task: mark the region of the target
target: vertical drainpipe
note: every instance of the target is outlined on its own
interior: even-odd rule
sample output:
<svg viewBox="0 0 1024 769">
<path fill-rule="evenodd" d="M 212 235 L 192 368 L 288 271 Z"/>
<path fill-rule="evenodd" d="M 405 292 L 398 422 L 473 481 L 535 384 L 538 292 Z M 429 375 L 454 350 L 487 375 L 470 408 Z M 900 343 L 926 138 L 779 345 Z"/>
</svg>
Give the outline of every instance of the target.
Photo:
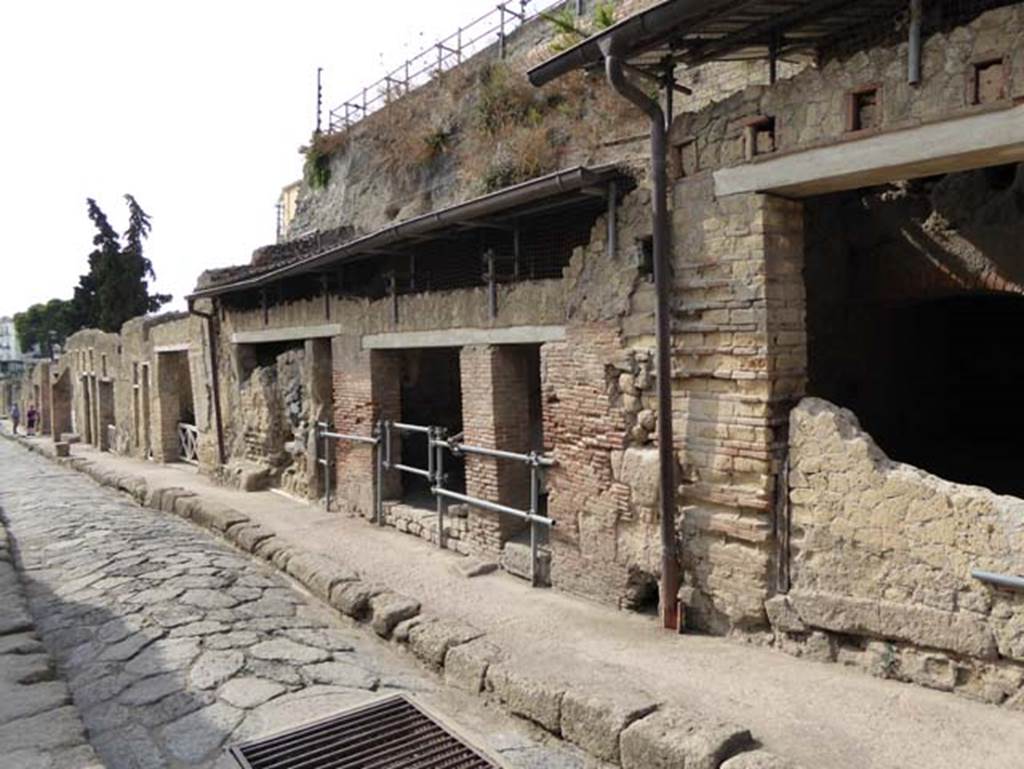
<svg viewBox="0 0 1024 769">
<path fill-rule="evenodd" d="M 667 118 L 659 103 L 626 79 L 617 51 L 616 40 L 613 36 L 601 44 L 605 59 L 607 80 L 612 88 L 646 114 L 650 120 L 653 223 L 653 255 L 656 296 L 656 364 L 657 378 L 659 478 L 662 557 L 660 591 L 660 609 L 663 625 L 667 629 L 679 630 L 677 598 L 680 582 L 680 574 L 676 542 L 676 497 L 675 464 L 672 419 L 670 302 L 671 278 L 669 257 L 670 241 L 667 199 Z"/>
</svg>

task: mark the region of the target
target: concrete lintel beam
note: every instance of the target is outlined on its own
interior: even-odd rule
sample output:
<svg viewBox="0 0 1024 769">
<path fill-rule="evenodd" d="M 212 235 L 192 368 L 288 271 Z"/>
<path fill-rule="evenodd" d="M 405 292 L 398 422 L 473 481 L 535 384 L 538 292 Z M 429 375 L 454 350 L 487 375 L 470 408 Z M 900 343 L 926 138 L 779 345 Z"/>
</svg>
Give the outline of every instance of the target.
<svg viewBox="0 0 1024 769">
<path fill-rule="evenodd" d="M 154 353 L 164 353 L 187 352 L 191 350 L 191 345 L 187 342 L 183 343 L 161 345 L 154 347 Z"/>
<path fill-rule="evenodd" d="M 343 333 L 342 324 L 323 324 L 306 326 L 278 328 L 271 328 L 248 331 L 239 331 L 232 334 L 229 340 L 234 344 L 258 344 L 332 337 L 337 336 Z"/>
<path fill-rule="evenodd" d="M 1024 161 L 1024 104 L 1009 108 L 984 112 L 811 149 L 731 168 L 722 169 L 714 173 L 716 195 L 720 197 L 744 193 L 772 193 L 790 197 L 805 197 L 882 184 L 889 182 Z"/>
<path fill-rule="evenodd" d="M 406 349 L 436 347 L 459 347 L 471 345 L 502 344 L 538 344 L 547 342 L 564 340 L 566 335 L 565 326 L 520 326 L 501 328 L 466 328 L 411 332 L 401 332 L 366 335 L 362 337 L 362 348 L 367 350 L 378 349 Z"/>
</svg>

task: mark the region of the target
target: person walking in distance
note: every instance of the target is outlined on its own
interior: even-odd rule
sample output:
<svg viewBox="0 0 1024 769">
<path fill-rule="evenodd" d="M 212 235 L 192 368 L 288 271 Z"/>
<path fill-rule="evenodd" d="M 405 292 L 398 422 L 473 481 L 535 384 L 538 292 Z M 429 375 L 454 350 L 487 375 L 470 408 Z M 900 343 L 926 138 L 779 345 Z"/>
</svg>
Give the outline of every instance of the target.
<svg viewBox="0 0 1024 769">
<path fill-rule="evenodd" d="M 31 436 L 35 435 L 36 428 L 38 421 L 38 412 L 34 404 L 30 404 L 26 414 L 26 421 L 27 435 Z"/>
<path fill-rule="evenodd" d="M 13 433 L 17 436 L 21 414 L 18 406 L 15 402 L 10 409 L 10 416 L 13 427 Z"/>
</svg>

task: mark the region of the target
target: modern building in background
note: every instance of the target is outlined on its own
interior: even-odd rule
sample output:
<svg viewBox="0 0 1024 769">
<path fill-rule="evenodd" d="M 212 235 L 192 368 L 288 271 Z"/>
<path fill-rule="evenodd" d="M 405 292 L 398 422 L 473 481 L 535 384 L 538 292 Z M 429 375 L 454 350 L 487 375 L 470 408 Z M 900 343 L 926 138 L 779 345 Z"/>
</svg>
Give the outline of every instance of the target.
<svg viewBox="0 0 1024 769">
<path fill-rule="evenodd" d="M 17 337 L 14 321 L 12 317 L 0 317 L 0 361 L 7 361 L 20 360 L 22 356 Z"/>
</svg>

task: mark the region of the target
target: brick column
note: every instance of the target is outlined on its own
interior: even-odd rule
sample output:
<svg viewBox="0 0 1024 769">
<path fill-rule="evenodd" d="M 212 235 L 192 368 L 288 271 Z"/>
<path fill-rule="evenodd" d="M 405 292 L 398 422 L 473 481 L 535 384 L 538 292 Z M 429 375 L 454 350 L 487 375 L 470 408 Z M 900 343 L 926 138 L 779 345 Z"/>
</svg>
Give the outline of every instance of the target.
<svg viewBox="0 0 1024 769">
<path fill-rule="evenodd" d="M 376 422 L 381 419 L 398 420 L 401 413 L 401 357 L 395 352 L 362 350 L 359 336 L 343 336 L 332 339 L 334 426 L 338 432 L 361 435 L 370 435 Z M 372 447 L 337 441 L 333 446 L 335 459 L 334 498 L 338 508 L 369 517 L 373 517 L 375 493 L 373 478 L 374 471 Z M 401 480 L 398 471 L 388 471 L 383 477 L 382 497 L 391 500 L 401 495 Z M 393 443 L 392 457 L 395 462 L 400 460 L 400 444 L 397 437 Z"/>
<path fill-rule="evenodd" d="M 515 452 L 528 452 L 530 444 L 529 423 L 529 370 L 520 350 L 513 346 L 469 346 L 462 349 L 460 357 L 464 437 L 465 443 Z M 526 464 L 477 456 L 466 456 L 466 492 L 472 496 L 523 509 L 529 506 L 529 470 Z M 483 554 L 496 555 L 511 536 L 525 528 L 525 523 L 515 518 L 473 508 L 469 514 L 469 540 L 473 549 Z"/>
</svg>

